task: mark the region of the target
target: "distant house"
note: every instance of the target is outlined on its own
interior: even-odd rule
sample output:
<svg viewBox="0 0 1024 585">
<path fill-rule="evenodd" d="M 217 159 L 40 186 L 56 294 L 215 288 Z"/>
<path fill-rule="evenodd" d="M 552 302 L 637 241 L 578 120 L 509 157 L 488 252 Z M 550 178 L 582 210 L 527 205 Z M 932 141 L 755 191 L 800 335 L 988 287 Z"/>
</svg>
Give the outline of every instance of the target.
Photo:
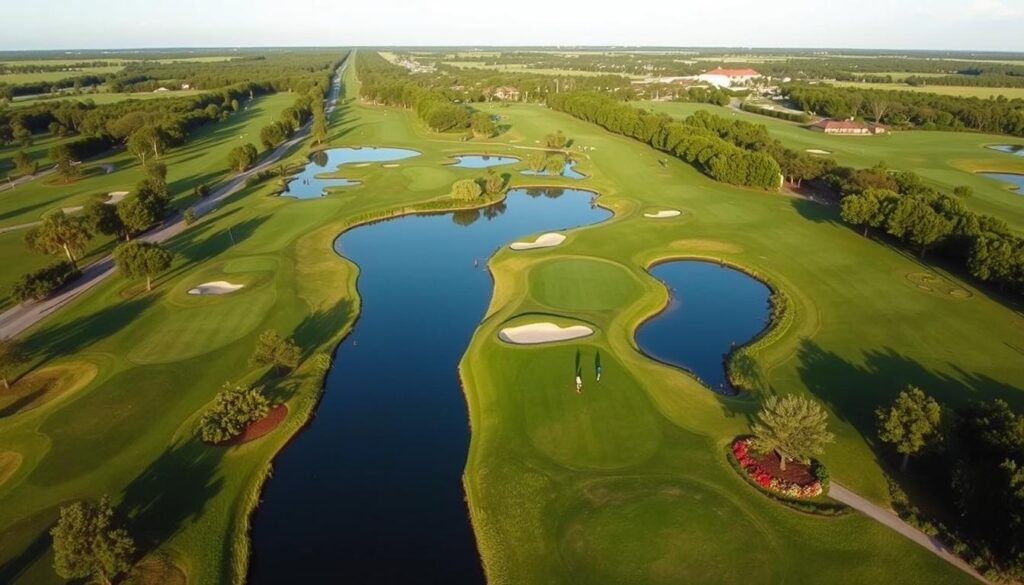
<svg viewBox="0 0 1024 585">
<path fill-rule="evenodd" d="M 734 85 L 739 85 L 747 83 L 752 80 L 763 77 L 760 73 L 752 69 L 724 69 L 720 67 L 701 74 L 697 76 L 697 80 L 719 87 L 730 87 Z"/>
<path fill-rule="evenodd" d="M 508 101 L 518 101 L 520 96 L 519 90 L 510 86 L 502 86 L 494 89 L 492 95 L 499 100 Z"/>
<path fill-rule="evenodd" d="M 844 135 L 875 135 L 887 133 L 886 127 L 880 124 L 862 122 L 851 120 L 843 120 L 823 119 L 811 125 L 811 129 L 829 134 Z"/>
<path fill-rule="evenodd" d="M 187 90 L 191 89 L 191 85 L 188 83 L 182 83 L 180 87 L 181 90 Z"/>
</svg>

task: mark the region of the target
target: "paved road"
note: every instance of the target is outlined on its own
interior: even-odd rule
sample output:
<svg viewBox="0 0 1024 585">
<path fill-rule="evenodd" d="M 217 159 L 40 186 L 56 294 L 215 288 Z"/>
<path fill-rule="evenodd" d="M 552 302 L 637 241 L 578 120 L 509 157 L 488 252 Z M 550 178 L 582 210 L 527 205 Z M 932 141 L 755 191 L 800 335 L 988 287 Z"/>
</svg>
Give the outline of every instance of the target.
<svg viewBox="0 0 1024 585">
<path fill-rule="evenodd" d="M 875 504 L 858 495 L 841 485 L 833 481 L 830 487 L 828 495 L 832 498 L 852 508 L 861 512 L 915 542 L 984 583 L 989 582 L 960 558 L 953 553 L 947 546 L 937 539 L 929 536 L 902 520 L 893 512 Z"/>
<path fill-rule="evenodd" d="M 66 305 L 112 275 L 116 270 L 112 258 L 108 255 L 85 267 L 81 278 L 59 293 L 42 301 L 20 304 L 0 314 L 0 340 L 16 336 Z M 276 148 L 272 153 L 256 166 L 231 178 L 210 195 L 194 206 L 197 217 L 214 210 L 219 204 L 239 190 L 247 178 L 276 164 L 291 148 L 305 139 L 309 134 L 313 121 L 309 121 L 290 139 Z M 165 221 L 162 225 L 138 238 L 143 241 L 163 242 L 183 232 L 187 227 L 180 214 Z M 347 59 L 338 70 L 330 91 L 325 109 L 328 115 L 333 112 L 340 93 L 340 80 L 351 59 Z"/>
<path fill-rule="evenodd" d="M 29 175 L 24 175 L 15 180 L 10 180 L 6 181 L 0 185 L 0 192 L 11 190 L 15 189 L 18 186 L 39 178 L 54 173 L 55 167 L 51 167 L 51 168 L 37 172 L 37 173 Z"/>
</svg>

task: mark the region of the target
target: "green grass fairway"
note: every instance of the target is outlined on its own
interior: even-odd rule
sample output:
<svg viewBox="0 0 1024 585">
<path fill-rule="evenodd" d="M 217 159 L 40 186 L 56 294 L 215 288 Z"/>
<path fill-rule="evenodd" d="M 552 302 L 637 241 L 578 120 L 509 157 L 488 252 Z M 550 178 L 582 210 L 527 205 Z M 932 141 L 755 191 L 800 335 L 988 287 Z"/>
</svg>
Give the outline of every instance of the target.
<svg viewBox="0 0 1024 585">
<path fill-rule="evenodd" d="M 966 203 L 974 211 L 1002 218 L 1019 231 L 1024 232 L 1024 199 L 1000 182 L 975 174 L 979 171 L 1024 172 L 1024 157 L 1018 157 L 986 148 L 987 145 L 1024 143 L 1021 139 L 1004 136 L 962 132 L 905 131 L 885 136 L 831 136 L 810 130 L 799 125 L 764 116 L 701 104 L 666 102 L 645 102 L 644 106 L 673 116 L 684 117 L 699 109 L 705 109 L 720 116 L 737 117 L 767 126 L 772 135 L 791 148 L 798 150 L 816 149 L 828 151 L 841 164 L 862 167 L 872 166 L 883 160 L 889 168 L 915 171 L 936 187 L 950 193 L 957 185 L 969 185 L 976 195 Z"/>
<path fill-rule="evenodd" d="M 921 547 L 859 513 L 829 519 L 801 513 L 765 497 L 734 472 L 723 455 L 726 444 L 747 428 L 756 400 L 720 398 L 680 370 L 648 359 L 634 346 L 635 327 L 666 305 L 668 292 L 645 269 L 660 258 L 696 256 L 719 258 L 762 275 L 789 294 L 795 314 L 786 332 L 754 356 L 758 391 L 811 395 L 828 408 L 837 441 L 823 457 L 834 478 L 876 502 L 888 500 L 882 469 L 896 458 L 875 448 L 873 410 L 913 382 L 950 405 L 998 397 L 1024 408 L 1020 367 L 1024 333 L 1017 310 L 972 285 L 868 239 L 840 224 L 836 210 L 780 194 L 743 190 L 710 181 L 690 167 L 634 141 L 535 105 L 480 105 L 512 128 L 489 142 L 430 133 L 412 112 L 343 101 L 331 119 L 329 144 L 407 146 L 423 153 L 393 169 L 377 165 L 345 170 L 359 184 L 311 201 L 269 196 L 272 184 L 245 189 L 170 242 L 176 262 L 149 293 L 119 277 L 103 283 L 23 336 L 38 369 L 89 363 L 98 370 L 87 386 L 25 412 L 0 416 L 0 450 L 19 453 L 22 462 L 0 486 L 0 582 L 58 584 L 46 535 L 62 503 L 109 493 L 126 517 L 143 554 L 161 555 L 175 580 L 198 584 L 239 582 L 248 564 L 248 520 L 273 457 L 312 414 L 323 380 L 308 359 L 288 378 L 246 364 L 259 332 L 271 328 L 296 337 L 306 358 L 333 349 L 358 316 L 357 268 L 333 253 L 334 238 L 358 218 L 387 210 L 409 210 L 446 194 L 454 180 L 480 177 L 482 171 L 442 166 L 455 153 L 519 154 L 558 128 L 590 151 L 578 153 L 586 181 L 512 175 L 513 185 L 538 184 L 593 188 L 616 217 L 570 233 L 561 246 L 525 253 L 502 248 L 488 261 L 496 286 L 490 306 L 460 365 L 473 432 L 464 481 L 480 553 L 491 584 L 726 583 L 969 583 L 970 578 Z M 288 403 L 288 419 L 260 440 L 229 448 L 207 446 L 193 435 L 198 416 L 224 382 L 262 384 L 273 400 Z M 181 198 L 195 182 L 224 176 L 227 150 L 274 115 L 266 104 L 167 155 L 174 192 Z M 22 201 L 0 195 L 0 221 L 13 223 L 80 196 L 137 181 L 138 167 L 117 153 L 118 171 L 73 194 L 32 183 Z M 585 322 L 596 332 L 583 340 L 526 347 L 499 341 L 500 327 L 526 319 Z M 920 289 L 907 275 L 928 271 L 971 293 L 967 299 Z M 206 299 L 185 294 L 194 284 L 220 279 L 248 284 L 237 293 Z M 657 222 L 643 218 L 644 209 L 685 209 L 682 218 Z M 578 395 L 574 385 L 577 351 L 585 387 Z M 346 78 L 347 97 L 355 96 L 358 84 L 351 67 Z M 260 103 L 285 107 L 294 96 L 281 95 Z M 600 353 L 604 375 L 598 384 L 592 366 Z"/>
<path fill-rule="evenodd" d="M 101 91 L 87 92 L 80 95 L 66 94 L 37 97 L 28 96 L 16 99 L 10 104 L 12 108 L 25 107 L 40 102 L 60 100 L 91 101 L 97 105 L 104 105 L 133 99 L 144 100 L 191 96 L 198 95 L 205 92 L 198 90 L 184 90 L 174 89 L 168 92 L 133 92 L 129 93 Z M 101 85 L 100 90 L 106 87 Z"/>
<path fill-rule="evenodd" d="M 1024 98 L 1024 88 L 1009 88 L 962 86 L 932 85 L 913 86 L 900 83 L 880 83 L 836 81 L 830 84 L 840 87 L 848 87 L 864 89 L 893 90 L 930 93 L 960 97 L 974 97 L 987 99 L 1001 96 L 1010 99 Z"/>
</svg>

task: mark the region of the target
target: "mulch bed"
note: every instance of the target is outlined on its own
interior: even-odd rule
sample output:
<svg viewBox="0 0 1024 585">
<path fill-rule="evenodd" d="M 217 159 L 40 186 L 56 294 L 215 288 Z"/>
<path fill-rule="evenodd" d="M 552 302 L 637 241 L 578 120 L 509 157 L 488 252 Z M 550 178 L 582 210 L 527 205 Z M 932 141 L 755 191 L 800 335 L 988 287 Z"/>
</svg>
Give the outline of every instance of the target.
<svg viewBox="0 0 1024 585">
<path fill-rule="evenodd" d="M 271 432 L 284 421 L 287 415 L 288 409 L 286 404 L 278 404 L 272 408 L 265 417 L 252 423 L 239 435 L 219 444 L 225 446 L 229 446 L 243 444 L 257 439 Z"/>
<path fill-rule="evenodd" d="M 810 466 L 793 460 L 787 460 L 785 471 L 780 468 L 780 458 L 774 451 L 761 457 L 751 451 L 749 456 L 765 471 L 774 477 L 792 483 L 799 485 L 806 485 L 816 480 L 815 476 L 812 472 Z"/>
</svg>

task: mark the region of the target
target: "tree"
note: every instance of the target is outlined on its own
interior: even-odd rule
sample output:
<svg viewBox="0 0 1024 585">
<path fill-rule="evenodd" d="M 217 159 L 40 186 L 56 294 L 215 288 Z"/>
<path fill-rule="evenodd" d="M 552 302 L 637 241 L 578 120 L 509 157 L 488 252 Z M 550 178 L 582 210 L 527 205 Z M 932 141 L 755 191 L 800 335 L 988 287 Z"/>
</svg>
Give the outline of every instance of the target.
<svg viewBox="0 0 1024 585">
<path fill-rule="evenodd" d="M 285 140 L 286 136 L 284 128 L 280 122 L 274 122 L 262 128 L 260 132 L 260 141 L 266 150 L 270 150 Z"/>
<path fill-rule="evenodd" d="M 14 157 L 13 161 L 14 163 L 16 172 L 20 175 L 33 175 L 37 170 L 37 163 L 33 162 L 27 153 L 23 151 L 19 151 Z"/>
<path fill-rule="evenodd" d="M 546 153 L 539 151 L 531 151 L 524 160 L 529 169 L 538 172 L 542 171 L 545 167 L 546 159 Z"/>
<path fill-rule="evenodd" d="M 278 373 L 282 367 L 294 368 L 298 366 L 301 356 L 301 348 L 290 338 L 285 338 L 273 330 L 266 330 L 259 336 L 254 352 L 250 359 L 250 364 L 254 366 L 273 366 Z"/>
<path fill-rule="evenodd" d="M 82 501 L 60 508 L 58 523 L 51 531 L 54 553 L 54 568 L 61 577 L 68 579 L 78 579 L 91 578 L 105 584 L 110 585 L 117 576 L 130 568 L 135 549 L 134 541 L 126 530 L 114 527 L 114 511 L 106 496 L 98 502 Z"/>
<path fill-rule="evenodd" d="M 99 233 L 110 236 L 122 237 L 125 233 L 126 229 L 124 224 L 117 212 L 117 207 L 101 201 L 92 201 L 85 206 L 83 217 L 92 233 Z"/>
<path fill-rule="evenodd" d="M 77 177 L 80 173 L 79 166 L 75 164 L 73 153 L 67 144 L 58 144 L 49 149 L 48 156 L 55 162 L 56 172 L 66 183 Z"/>
<path fill-rule="evenodd" d="M 890 195 L 895 197 L 896 193 L 880 190 L 870 189 L 861 194 L 848 196 L 842 199 L 840 206 L 840 214 L 843 220 L 853 225 L 863 226 L 863 235 L 867 237 L 869 228 L 883 225 L 885 218 L 883 203 L 884 199 Z"/>
<path fill-rule="evenodd" d="M 568 143 L 568 139 L 560 129 L 555 134 L 548 134 L 545 138 L 545 144 L 548 148 L 555 149 L 564 149 Z"/>
<path fill-rule="evenodd" d="M 150 161 L 145 167 L 145 174 L 147 179 L 154 185 L 158 186 L 166 192 L 167 184 L 167 166 L 163 163 Z"/>
<path fill-rule="evenodd" d="M 464 179 L 455 182 L 452 187 L 451 196 L 457 199 L 472 200 L 480 197 L 482 193 L 480 186 L 477 182 L 471 179 Z"/>
<path fill-rule="evenodd" d="M 258 157 L 258 152 L 255 146 L 248 142 L 247 144 L 233 148 L 229 153 L 228 157 L 230 166 L 233 171 L 240 172 L 244 171 L 251 167 Z"/>
<path fill-rule="evenodd" d="M 116 208 L 117 214 L 121 221 L 125 229 L 125 236 L 126 240 L 130 240 L 132 234 L 142 231 L 157 221 L 157 218 L 152 209 L 138 194 L 133 194 L 117 204 Z"/>
<path fill-rule="evenodd" d="M 827 430 L 827 413 L 815 402 L 806 398 L 794 395 L 786 395 L 781 398 L 774 395 L 766 399 L 752 426 L 755 448 L 764 452 L 775 451 L 780 459 L 780 468 L 784 470 L 788 459 L 794 459 L 807 463 L 813 455 L 823 453 L 824 445 L 834 440 L 834 435 Z"/>
<path fill-rule="evenodd" d="M 490 195 L 501 193 L 504 188 L 505 180 L 493 170 L 495 169 L 488 169 L 487 173 L 484 179 L 484 191 Z"/>
<path fill-rule="evenodd" d="M 963 185 L 954 187 L 953 194 L 961 199 L 970 199 L 973 195 L 973 189 L 969 186 Z"/>
<path fill-rule="evenodd" d="M 320 107 L 314 107 L 313 114 L 313 121 L 311 131 L 311 138 L 317 145 L 321 144 L 327 139 L 327 125 L 326 116 L 321 102 Z M 313 103 L 315 103 L 319 103 L 319 99 Z"/>
<path fill-rule="evenodd" d="M 25 239 L 30 248 L 45 254 L 56 255 L 64 255 L 74 268 L 77 268 L 77 260 L 84 251 L 93 234 L 85 218 L 81 217 L 72 217 L 65 214 L 63 210 L 59 210 L 44 217 L 42 223 L 28 232 Z"/>
<path fill-rule="evenodd" d="M 16 370 L 28 361 L 28 355 L 21 343 L 12 338 L 8 339 L 0 339 L 0 380 L 3 384 L 5 389 L 10 389 L 9 381 Z"/>
<path fill-rule="evenodd" d="M 547 157 L 544 163 L 544 173 L 557 176 L 562 174 L 565 168 L 566 163 L 566 159 L 563 155 L 555 154 Z"/>
<path fill-rule="evenodd" d="M 12 123 L 11 126 L 13 139 L 23 147 L 30 147 L 33 143 L 32 132 L 19 123 Z"/>
<path fill-rule="evenodd" d="M 876 410 L 880 439 L 895 446 L 898 453 L 902 454 L 901 471 L 905 471 L 910 457 L 918 454 L 941 438 L 940 429 L 942 410 L 939 404 L 932 398 L 928 396 L 919 388 L 912 386 L 900 393 L 891 407 Z"/>
<path fill-rule="evenodd" d="M 471 128 L 473 133 L 477 135 L 488 137 L 494 136 L 498 130 L 490 114 L 483 112 L 476 112 L 472 114 L 471 121 Z"/>
<path fill-rule="evenodd" d="M 151 125 L 144 125 L 132 132 L 128 139 L 127 148 L 138 157 L 145 166 L 147 157 L 151 153 L 156 159 L 163 153 L 167 145 L 167 137 L 161 129 Z"/>
<path fill-rule="evenodd" d="M 152 278 L 170 267 L 173 259 L 172 253 L 154 243 L 140 241 L 136 240 L 123 243 L 117 246 L 113 253 L 115 264 L 128 278 L 145 277 L 147 282 L 147 291 L 152 291 Z"/>
<path fill-rule="evenodd" d="M 261 387 L 232 386 L 226 384 L 216 396 L 212 405 L 203 412 L 199 424 L 199 433 L 202 440 L 211 443 L 221 443 L 239 435 L 252 423 L 263 418 L 269 413 L 270 407 L 269 401 L 264 395 Z"/>
</svg>

